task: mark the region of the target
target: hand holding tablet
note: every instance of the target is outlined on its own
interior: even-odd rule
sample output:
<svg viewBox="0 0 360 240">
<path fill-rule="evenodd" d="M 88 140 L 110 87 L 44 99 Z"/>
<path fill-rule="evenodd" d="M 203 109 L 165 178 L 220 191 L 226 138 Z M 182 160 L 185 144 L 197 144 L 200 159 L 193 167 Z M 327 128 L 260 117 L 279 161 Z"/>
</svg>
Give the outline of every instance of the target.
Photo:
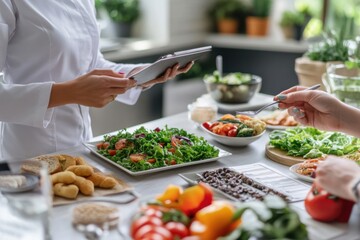
<svg viewBox="0 0 360 240">
<path fill-rule="evenodd" d="M 156 61 L 147 67 L 138 72 L 126 77 L 133 79 L 137 81 L 137 85 L 140 85 L 157 78 L 161 76 L 167 69 L 172 67 L 176 64 L 179 64 L 180 69 L 186 66 L 189 62 L 197 60 L 207 53 L 211 51 L 212 46 L 203 47 L 192 49 L 176 52 L 161 57 Z"/>
</svg>

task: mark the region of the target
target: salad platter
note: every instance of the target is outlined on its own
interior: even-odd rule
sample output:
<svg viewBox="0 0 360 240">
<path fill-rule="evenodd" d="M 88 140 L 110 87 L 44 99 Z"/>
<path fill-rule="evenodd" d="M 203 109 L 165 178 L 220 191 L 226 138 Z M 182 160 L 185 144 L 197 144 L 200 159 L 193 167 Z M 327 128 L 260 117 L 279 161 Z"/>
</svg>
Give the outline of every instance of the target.
<svg viewBox="0 0 360 240">
<path fill-rule="evenodd" d="M 113 165 L 131 175 L 135 176 L 153 173 L 188 166 L 216 161 L 223 157 L 231 155 L 231 153 L 210 144 L 203 138 L 188 133 L 182 129 L 170 128 L 147 130 L 142 127 L 130 133 L 124 129 L 119 131 L 118 135 L 108 136 L 104 136 L 104 141 L 96 141 L 83 143 L 90 151 L 101 159 Z"/>
</svg>

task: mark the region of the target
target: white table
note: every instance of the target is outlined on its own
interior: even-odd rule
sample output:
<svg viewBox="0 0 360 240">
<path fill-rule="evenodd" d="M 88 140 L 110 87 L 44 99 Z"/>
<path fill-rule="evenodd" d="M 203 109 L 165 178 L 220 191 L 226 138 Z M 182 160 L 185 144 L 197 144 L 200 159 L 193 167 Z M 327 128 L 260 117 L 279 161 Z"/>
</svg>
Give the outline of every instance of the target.
<svg viewBox="0 0 360 240">
<path fill-rule="evenodd" d="M 265 145 L 268 140 L 268 133 L 264 134 L 262 138 L 246 147 L 240 148 L 232 148 L 224 146 L 212 140 L 200 129 L 195 127 L 193 123 L 187 119 L 187 112 L 178 114 L 142 124 L 146 128 L 153 129 L 157 127 L 161 128 L 165 126 L 182 128 L 199 136 L 204 136 L 212 144 L 232 153 L 233 155 L 223 158 L 215 162 L 196 165 L 189 167 L 179 168 L 162 172 L 137 177 L 133 177 L 112 165 L 104 161 L 92 154 L 83 146 L 63 152 L 75 155 L 82 155 L 92 164 L 104 171 L 110 171 L 133 186 L 136 192 L 143 196 L 155 195 L 162 192 L 168 184 L 186 185 L 185 181 L 178 176 L 179 173 L 183 173 L 210 169 L 227 166 L 234 166 L 258 162 L 263 163 L 287 175 L 293 177 L 287 167 L 274 162 L 266 158 L 265 153 Z M 51 223 L 51 231 L 53 239 L 86 239 L 71 226 L 71 212 L 74 205 L 63 206 L 55 207 L 52 212 Z M 325 231 L 333 229 L 342 229 L 345 234 L 334 239 L 360 239 L 360 225 L 359 208 L 356 206 L 351 217 L 349 224 L 319 224 L 323 226 Z M 128 205 L 118 205 L 121 212 L 121 228 L 126 232 L 131 213 L 135 210 L 138 205 L 138 200 Z M 104 239 L 119 239 L 119 235 L 113 232 Z M 110 198 L 117 198 L 120 196 L 113 196 Z M 301 207 L 303 203 L 296 203 Z M 135 126 L 128 130 L 140 127 Z M 101 140 L 100 137 L 95 138 Z"/>
</svg>

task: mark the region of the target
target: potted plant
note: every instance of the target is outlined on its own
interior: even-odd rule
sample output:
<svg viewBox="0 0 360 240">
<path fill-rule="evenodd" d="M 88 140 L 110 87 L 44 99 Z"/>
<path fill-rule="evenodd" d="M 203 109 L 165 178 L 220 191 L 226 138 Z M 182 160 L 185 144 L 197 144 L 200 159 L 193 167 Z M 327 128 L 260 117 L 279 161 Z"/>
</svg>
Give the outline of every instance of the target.
<svg viewBox="0 0 360 240">
<path fill-rule="evenodd" d="M 132 24 L 138 19 L 140 15 L 139 2 L 138 0 L 101 0 L 102 4 L 104 8 L 107 12 L 109 17 L 114 24 L 114 29 L 117 33 L 117 37 L 130 37 L 131 33 Z"/>
<path fill-rule="evenodd" d="M 344 34 L 345 31 L 340 31 L 342 32 L 338 35 L 334 32 L 324 33 L 324 37 L 322 41 L 311 45 L 308 50 L 303 57 L 296 59 L 295 64 L 295 71 L 298 77 L 299 84 L 305 86 L 311 86 L 318 83 L 321 83 L 323 75 L 326 71 L 326 68 L 329 63 L 341 63 L 345 62 L 349 60 L 349 55 L 350 51 L 349 42 L 345 41 Z M 321 90 L 326 90 L 323 86 Z"/>
<path fill-rule="evenodd" d="M 300 40 L 302 36 L 302 32 L 305 24 L 305 17 L 302 13 L 298 12 L 288 11 L 284 11 L 282 14 L 281 19 L 279 24 L 280 24 L 282 30 L 285 37 L 285 38 L 289 39 L 293 39 Z"/>
<path fill-rule="evenodd" d="M 212 7 L 209 12 L 211 17 L 215 22 L 217 29 L 218 33 L 229 34 L 233 34 L 238 32 L 239 24 L 239 17 L 241 14 L 243 10 L 243 6 L 239 0 L 216 0 L 216 1 Z"/>
<path fill-rule="evenodd" d="M 252 6 L 251 11 L 249 15 L 246 19 L 246 31 L 247 35 L 254 36 L 262 36 L 267 35 L 269 18 L 270 12 L 272 5 L 272 0 L 253 0 L 252 2 Z"/>
</svg>

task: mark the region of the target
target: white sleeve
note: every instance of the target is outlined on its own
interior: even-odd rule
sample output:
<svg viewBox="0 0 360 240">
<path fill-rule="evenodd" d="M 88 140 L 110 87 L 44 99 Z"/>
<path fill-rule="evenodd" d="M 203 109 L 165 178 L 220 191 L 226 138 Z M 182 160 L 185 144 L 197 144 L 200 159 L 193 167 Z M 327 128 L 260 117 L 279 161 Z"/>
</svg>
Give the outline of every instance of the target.
<svg viewBox="0 0 360 240">
<path fill-rule="evenodd" d="M 35 83 L 23 85 L 17 84 L 7 84 L 0 82 L 0 121 L 4 122 L 8 122 L 36 127 L 46 127 L 52 118 L 53 109 L 48 109 L 48 105 L 52 86 L 52 83 Z M 14 7 L 12 4 L 11 0 L 1 0 L 0 3 L 0 72 L 3 71 L 6 63 L 8 43 L 15 31 L 16 27 L 16 20 Z M 18 53 L 10 53 L 14 55 Z"/>
<path fill-rule="evenodd" d="M 135 68 L 143 65 L 145 64 L 117 64 L 109 61 L 105 59 L 104 58 L 100 51 L 98 53 L 98 57 L 97 62 L 95 68 L 102 69 L 112 69 L 117 72 L 122 72 L 126 74 L 126 75 L 130 72 Z M 133 88 L 129 90 L 123 94 L 118 95 L 116 99 L 117 101 L 130 105 L 132 105 L 136 103 L 142 91 L 143 90 L 139 87 L 140 88 Z"/>
</svg>

